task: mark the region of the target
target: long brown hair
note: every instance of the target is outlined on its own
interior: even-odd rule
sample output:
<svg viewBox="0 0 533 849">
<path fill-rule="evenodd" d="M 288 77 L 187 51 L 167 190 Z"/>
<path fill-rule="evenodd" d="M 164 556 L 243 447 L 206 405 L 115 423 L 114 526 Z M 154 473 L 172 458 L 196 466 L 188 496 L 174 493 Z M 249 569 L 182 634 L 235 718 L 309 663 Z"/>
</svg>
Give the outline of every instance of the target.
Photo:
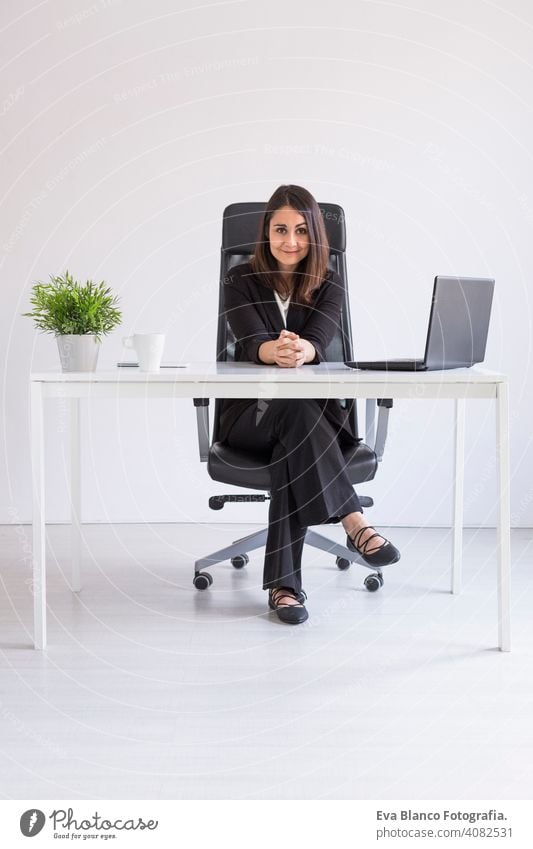
<svg viewBox="0 0 533 849">
<path fill-rule="evenodd" d="M 292 290 L 292 300 L 309 305 L 313 293 L 319 288 L 326 274 L 329 256 L 329 245 L 323 218 L 318 205 L 311 193 L 302 187 L 294 185 L 283 185 L 278 187 L 269 200 L 259 228 L 254 254 L 251 260 L 253 271 L 260 276 L 262 284 L 276 291 L 284 298 L 291 291 L 289 285 L 279 270 L 278 264 L 270 251 L 269 232 L 270 220 L 275 212 L 284 206 L 288 206 L 300 212 L 306 221 L 309 237 L 309 253 L 298 265 L 292 275 L 294 286 Z"/>
</svg>

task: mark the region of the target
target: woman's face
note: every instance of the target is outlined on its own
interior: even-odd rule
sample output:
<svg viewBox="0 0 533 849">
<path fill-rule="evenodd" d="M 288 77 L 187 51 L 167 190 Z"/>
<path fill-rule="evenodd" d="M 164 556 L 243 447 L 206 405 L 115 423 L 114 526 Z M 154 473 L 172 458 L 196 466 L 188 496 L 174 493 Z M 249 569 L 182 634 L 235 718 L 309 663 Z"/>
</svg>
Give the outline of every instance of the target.
<svg viewBox="0 0 533 849">
<path fill-rule="evenodd" d="M 306 257 L 309 251 L 310 244 L 307 223 L 302 213 L 288 206 L 284 206 L 274 212 L 270 220 L 268 235 L 271 253 L 276 260 L 281 271 L 290 272 L 294 270 L 300 261 Z"/>
</svg>

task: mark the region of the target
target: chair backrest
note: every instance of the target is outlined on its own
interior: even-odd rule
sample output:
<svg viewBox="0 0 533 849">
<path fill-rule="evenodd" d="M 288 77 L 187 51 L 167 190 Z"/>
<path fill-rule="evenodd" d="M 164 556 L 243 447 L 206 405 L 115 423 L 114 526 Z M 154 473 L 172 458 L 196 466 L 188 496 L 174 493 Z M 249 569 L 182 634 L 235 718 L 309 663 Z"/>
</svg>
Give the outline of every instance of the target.
<svg viewBox="0 0 533 849">
<path fill-rule="evenodd" d="M 233 267 L 249 260 L 254 250 L 261 219 L 267 203 L 255 202 L 230 204 L 224 211 L 221 253 L 217 341 L 217 362 L 233 361 L 235 352 L 235 338 L 226 317 L 224 307 L 224 283 L 228 273 Z M 345 219 L 344 211 L 338 204 L 318 203 L 324 219 L 330 248 L 329 267 L 338 273 L 344 290 L 343 305 L 338 328 L 326 351 L 326 360 L 332 362 L 353 360 L 353 350 L 345 255 L 346 240 Z M 216 403 L 215 408 L 215 441 L 217 435 L 220 405 Z M 355 401 L 351 404 L 355 430 L 357 434 L 357 414 Z"/>
</svg>

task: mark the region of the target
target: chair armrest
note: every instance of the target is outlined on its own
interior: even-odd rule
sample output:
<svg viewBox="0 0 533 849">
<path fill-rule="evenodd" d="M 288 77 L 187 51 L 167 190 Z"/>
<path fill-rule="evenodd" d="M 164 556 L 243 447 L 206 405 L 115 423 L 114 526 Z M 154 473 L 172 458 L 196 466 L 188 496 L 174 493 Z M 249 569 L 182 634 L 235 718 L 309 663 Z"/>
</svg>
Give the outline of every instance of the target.
<svg viewBox="0 0 533 849">
<path fill-rule="evenodd" d="M 366 435 L 365 440 L 367 445 L 373 449 L 376 454 L 378 462 L 381 462 L 384 452 L 388 430 L 389 412 L 393 405 L 392 399 L 366 399 L 366 410 L 365 423 Z M 376 423 L 376 407 L 378 411 L 377 424 Z"/>
<path fill-rule="evenodd" d="M 209 399 L 199 398 L 194 398 L 193 402 L 196 409 L 197 419 L 197 428 L 200 462 L 207 462 L 209 449 Z"/>
</svg>

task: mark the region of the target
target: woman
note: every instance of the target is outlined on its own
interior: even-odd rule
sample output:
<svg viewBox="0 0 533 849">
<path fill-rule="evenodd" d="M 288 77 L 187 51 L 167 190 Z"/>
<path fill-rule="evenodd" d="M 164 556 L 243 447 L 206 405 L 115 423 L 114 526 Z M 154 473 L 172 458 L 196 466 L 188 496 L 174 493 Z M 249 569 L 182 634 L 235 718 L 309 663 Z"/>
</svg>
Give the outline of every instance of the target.
<svg viewBox="0 0 533 849">
<path fill-rule="evenodd" d="M 349 413 L 338 401 L 292 400 L 225 400 L 220 423 L 220 437 L 231 447 L 263 454 L 271 466 L 271 497 L 265 558 L 263 588 L 269 590 L 269 605 L 283 623 L 300 624 L 308 618 L 301 582 L 301 557 L 307 526 L 341 520 L 347 535 L 347 546 L 375 568 L 393 563 L 400 559 L 399 550 L 368 524 L 347 474 L 340 446 L 357 448 L 357 440 L 351 426 Z M 313 196 L 301 186 L 279 186 L 268 202 L 252 260 L 230 270 L 224 290 L 226 315 L 237 341 L 235 359 L 294 369 L 325 360 L 325 351 L 339 323 L 344 292 L 337 274 L 328 269 L 329 248 L 321 212 Z"/>
</svg>

